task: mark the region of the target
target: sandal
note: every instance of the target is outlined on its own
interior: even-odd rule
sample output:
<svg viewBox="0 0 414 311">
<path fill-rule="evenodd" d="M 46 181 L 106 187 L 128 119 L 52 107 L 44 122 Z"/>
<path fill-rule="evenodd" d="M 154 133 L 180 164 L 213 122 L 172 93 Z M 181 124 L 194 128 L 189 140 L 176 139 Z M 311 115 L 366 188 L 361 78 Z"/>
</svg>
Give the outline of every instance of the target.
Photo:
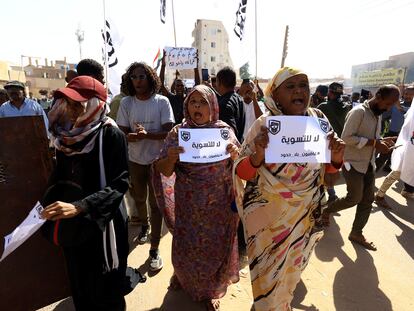
<svg viewBox="0 0 414 311">
<path fill-rule="evenodd" d="M 392 208 L 390 207 L 385 199 L 385 197 L 381 197 L 377 195 L 376 195 L 374 199 L 374 204 L 375 202 L 377 206 L 385 209 L 392 210 Z"/>
<path fill-rule="evenodd" d="M 377 249 L 373 242 L 368 242 L 363 235 L 349 235 L 348 239 L 352 242 L 356 243 L 360 245 L 369 250 L 376 251 Z"/>
<path fill-rule="evenodd" d="M 171 278 L 169 288 L 170 289 L 173 291 L 177 291 L 181 289 L 182 287 L 180 283 L 179 282 L 178 277 L 174 274 Z"/>
<path fill-rule="evenodd" d="M 206 310 L 209 311 L 220 311 L 220 300 L 218 299 L 210 299 L 205 301 Z"/>
</svg>

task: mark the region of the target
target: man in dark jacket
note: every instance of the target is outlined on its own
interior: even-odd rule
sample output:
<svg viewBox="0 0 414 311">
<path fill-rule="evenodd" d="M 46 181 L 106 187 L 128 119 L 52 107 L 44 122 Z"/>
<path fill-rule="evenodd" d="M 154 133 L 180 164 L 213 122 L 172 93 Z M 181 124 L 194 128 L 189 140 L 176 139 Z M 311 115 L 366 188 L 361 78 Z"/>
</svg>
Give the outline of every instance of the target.
<svg viewBox="0 0 414 311">
<path fill-rule="evenodd" d="M 235 92 L 236 80 L 236 74 L 232 68 L 228 67 L 225 67 L 217 73 L 216 80 L 217 86 L 216 91 L 221 95 L 218 99 L 219 107 L 219 119 L 227 123 L 231 127 L 232 127 L 239 142 L 242 142 L 245 123 L 245 113 L 244 109 L 243 98 Z"/>
<path fill-rule="evenodd" d="M 320 104 L 317 108 L 321 110 L 325 114 L 338 136 L 341 137 L 345 122 L 345 118 L 347 114 L 351 109 L 352 105 L 342 101 L 341 97 L 343 93 L 343 87 L 340 83 L 334 82 L 329 85 L 328 90 L 328 101 Z M 330 202 L 334 201 L 337 197 L 335 191 L 334 186 L 336 182 L 339 178 L 339 172 L 329 174 L 331 173 L 326 173 L 325 179 L 327 186 L 327 190 L 329 197 L 328 201 Z"/>
</svg>

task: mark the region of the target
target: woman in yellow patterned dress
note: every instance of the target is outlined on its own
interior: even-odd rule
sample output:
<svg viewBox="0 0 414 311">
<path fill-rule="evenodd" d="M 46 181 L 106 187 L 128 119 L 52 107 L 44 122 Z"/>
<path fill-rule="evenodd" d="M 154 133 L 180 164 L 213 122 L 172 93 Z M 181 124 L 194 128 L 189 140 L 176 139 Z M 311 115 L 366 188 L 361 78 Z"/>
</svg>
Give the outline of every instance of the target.
<svg viewBox="0 0 414 311">
<path fill-rule="evenodd" d="M 234 180 L 236 191 L 236 200 L 239 213 L 244 225 L 247 244 L 255 311 L 291 310 L 290 305 L 295 287 L 300 280 L 300 276 L 308 261 L 313 248 L 322 235 L 321 229 L 314 225 L 321 214 L 321 208 L 325 201 L 324 197 L 323 176 L 326 166 L 340 167 L 342 163 L 344 144 L 332 131 L 328 135 L 332 164 L 308 163 L 286 163 L 270 164 L 264 163 L 264 155 L 269 141 L 268 130 L 265 126 L 266 117 L 282 115 L 312 116 L 326 119 L 322 112 L 309 107 L 310 94 L 308 78 L 304 73 L 296 69 L 285 67 L 280 69 L 269 83 L 265 91 L 265 103 L 269 112 L 263 115 L 252 125 L 243 145 L 239 159 L 234 166 Z"/>
</svg>

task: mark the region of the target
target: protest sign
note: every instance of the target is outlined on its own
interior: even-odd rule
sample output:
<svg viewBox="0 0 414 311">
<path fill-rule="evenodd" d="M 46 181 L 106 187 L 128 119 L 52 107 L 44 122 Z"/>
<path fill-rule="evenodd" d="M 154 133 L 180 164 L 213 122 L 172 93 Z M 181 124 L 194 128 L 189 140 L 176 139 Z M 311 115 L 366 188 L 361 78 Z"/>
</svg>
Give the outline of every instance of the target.
<svg viewBox="0 0 414 311">
<path fill-rule="evenodd" d="M 269 133 L 269 144 L 265 152 L 265 163 L 330 163 L 331 159 L 331 155 L 328 146 L 327 134 L 330 130 L 330 124 L 325 120 L 320 118 L 301 116 L 274 116 L 266 118 L 266 123 Z"/>
<path fill-rule="evenodd" d="M 13 232 L 4 237 L 5 242 L 4 245 L 4 249 L 0 262 L 27 240 L 31 236 L 42 226 L 46 219 L 42 219 L 40 215 L 43 209 L 43 208 L 38 201 L 36 204 L 22 223 L 13 230 Z"/>
<path fill-rule="evenodd" d="M 184 162 L 201 163 L 206 163 L 217 162 L 230 157 L 230 154 L 226 153 L 226 148 L 229 143 L 230 133 L 230 129 L 224 128 L 191 129 L 189 128 L 179 128 L 179 146 L 184 147 L 184 153 L 180 154 L 180 161 Z"/>
<path fill-rule="evenodd" d="M 192 69 L 197 67 L 197 48 L 177 47 L 167 47 L 165 48 L 167 60 L 166 61 L 167 66 L 172 69 Z"/>
</svg>

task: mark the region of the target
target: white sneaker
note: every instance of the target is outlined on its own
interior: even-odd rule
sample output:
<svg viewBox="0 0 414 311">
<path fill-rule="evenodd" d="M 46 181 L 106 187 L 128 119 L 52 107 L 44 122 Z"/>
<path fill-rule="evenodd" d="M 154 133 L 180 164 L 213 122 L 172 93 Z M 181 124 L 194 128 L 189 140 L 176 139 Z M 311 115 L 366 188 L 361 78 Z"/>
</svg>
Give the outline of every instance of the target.
<svg viewBox="0 0 414 311">
<path fill-rule="evenodd" d="M 163 261 L 160 255 L 158 254 L 154 257 L 150 255 L 150 262 L 149 267 L 151 271 L 157 271 L 162 269 L 163 267 Z"/>
<path fill-rule="evenodd" d="M 401 195 L 407 199 L 414 199 L 414 194 L 413 192 L 409 192 L 405 190 L 402 190 L 401 193 Z"/>
</svg>

